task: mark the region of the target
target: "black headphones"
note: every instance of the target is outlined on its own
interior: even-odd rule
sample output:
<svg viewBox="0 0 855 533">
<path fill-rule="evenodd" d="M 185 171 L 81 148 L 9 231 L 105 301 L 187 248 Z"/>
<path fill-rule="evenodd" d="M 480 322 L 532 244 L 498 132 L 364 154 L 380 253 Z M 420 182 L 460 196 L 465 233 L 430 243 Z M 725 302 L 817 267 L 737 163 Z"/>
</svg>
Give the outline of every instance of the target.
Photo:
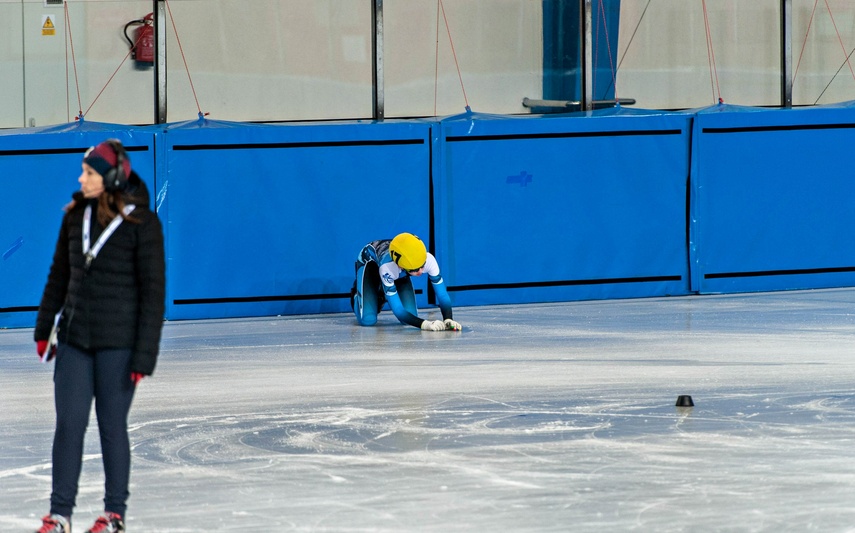
<svg viewBox="0 0 855 533">
<path fill-rule="evenodd" d="M 124 190 L 127 186 L 128 176 L 125 175 L 124 164 L 127 158 L 126 151 L 120 142 L 115 139 L 108 139 L 106 142 L 111 146 L 116 156 L 116 165 L 109 170 L 103 177 L 104 185 L 105 190 L 109 192 Z"/>
</svg>

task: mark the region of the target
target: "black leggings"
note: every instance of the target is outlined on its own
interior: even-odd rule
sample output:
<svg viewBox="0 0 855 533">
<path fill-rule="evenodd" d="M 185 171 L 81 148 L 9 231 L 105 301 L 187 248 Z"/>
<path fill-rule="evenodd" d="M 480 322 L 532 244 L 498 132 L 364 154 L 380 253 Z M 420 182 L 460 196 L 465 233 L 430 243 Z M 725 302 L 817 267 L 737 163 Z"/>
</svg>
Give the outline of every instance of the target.
<svg viewBox="0 0 855 533">
<path fill-rule="evenodd" d="M 92 401 L 94 397 L 105 476 L 105 510 L 125 516 L 130 471 L 130 448 L 127 421 L 135 390 L 130 374 L 131 349 L 112 349 L 84 351 L 65 344 L 59 344 L 54 375 L 56 422 L 52 458 L 53 488 L 51 496 L 51 513 L 70 517 L 75 506 L 84 449 L 84 439 L 90 416 Z"/>
</svg>

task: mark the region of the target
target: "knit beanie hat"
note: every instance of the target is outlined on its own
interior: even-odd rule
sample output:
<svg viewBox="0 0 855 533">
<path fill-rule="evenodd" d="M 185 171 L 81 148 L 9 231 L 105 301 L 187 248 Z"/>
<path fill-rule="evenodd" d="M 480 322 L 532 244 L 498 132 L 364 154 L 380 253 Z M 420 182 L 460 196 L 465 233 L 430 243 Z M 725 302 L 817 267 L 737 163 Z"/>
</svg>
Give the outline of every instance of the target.
<svg viewBox="0 0 855 533">
<path fill-rule="evenodd" d="M 105 141 L 87 150 L 82 161 L 91 167 L 103 177 L 106 177 L 111 169 L 115 168 L 117 161 L 117 154 L 115 148 L 111 145 L 109 141 Z M 131 168 L 129 159 L 125 156 L 123 164 L 124 175 L 126 179 L 130 176 Z"/>
</svg>

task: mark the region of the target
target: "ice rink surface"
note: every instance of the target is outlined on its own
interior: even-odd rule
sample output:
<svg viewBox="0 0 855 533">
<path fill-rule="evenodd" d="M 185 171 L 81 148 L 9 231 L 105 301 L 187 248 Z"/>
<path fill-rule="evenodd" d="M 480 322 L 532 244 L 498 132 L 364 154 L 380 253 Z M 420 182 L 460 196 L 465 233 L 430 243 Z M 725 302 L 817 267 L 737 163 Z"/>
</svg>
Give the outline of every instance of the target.
<svg viewBox="0 0 855 533">
<path fill-rule="evenodd" d="M 855 531 L 855 288 L 774 293 L 455 308 L 463 332 L 425 332 L 398 324 L 388 310 L 375 328 L 359 328 L 350 314 L 173 322 L 166 323 L 158 371 L 140 384 L 131 414 L 133 460 L 127 531 L 168 533 L 212 531 L 398 532 Z M 31 532 L 48 509 L 53 425 L 52 364 L 37 363 L 31 329 L 0 330 L 0 532 Z M 103 479 L 95 421 L 90 423 L 74 531 L 83 532 L 102 509 Z M 694 408 L 675 407 L 678 395 L 692 395 Z M 433 307 L 421 315 L 439 318 Z"/>
</svg>

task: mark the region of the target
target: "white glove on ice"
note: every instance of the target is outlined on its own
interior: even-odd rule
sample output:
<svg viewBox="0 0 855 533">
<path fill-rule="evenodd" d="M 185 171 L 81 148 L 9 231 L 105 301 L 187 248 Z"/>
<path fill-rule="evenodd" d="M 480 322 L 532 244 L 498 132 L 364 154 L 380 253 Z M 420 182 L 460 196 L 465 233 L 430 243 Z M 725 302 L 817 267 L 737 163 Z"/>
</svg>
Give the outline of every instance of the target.
<svg viewBox="0 0 855 533">
<path fill-rule="evenodd" d="M 451 330 L 458 331 L 462 330 L 462 326 L 457 322 L 452 319 L 445 319 L 444 322 L 445 327 L 447 330 Z"/>
<path fill-rule="evenodd" d="M 445 324 L 441 321 L 438 320 L 434 321 L 428 320 L 424 320 L 421 325 L 421 329 L 427 331 L 444 331 L 446 328 Z"/>
</svg>

